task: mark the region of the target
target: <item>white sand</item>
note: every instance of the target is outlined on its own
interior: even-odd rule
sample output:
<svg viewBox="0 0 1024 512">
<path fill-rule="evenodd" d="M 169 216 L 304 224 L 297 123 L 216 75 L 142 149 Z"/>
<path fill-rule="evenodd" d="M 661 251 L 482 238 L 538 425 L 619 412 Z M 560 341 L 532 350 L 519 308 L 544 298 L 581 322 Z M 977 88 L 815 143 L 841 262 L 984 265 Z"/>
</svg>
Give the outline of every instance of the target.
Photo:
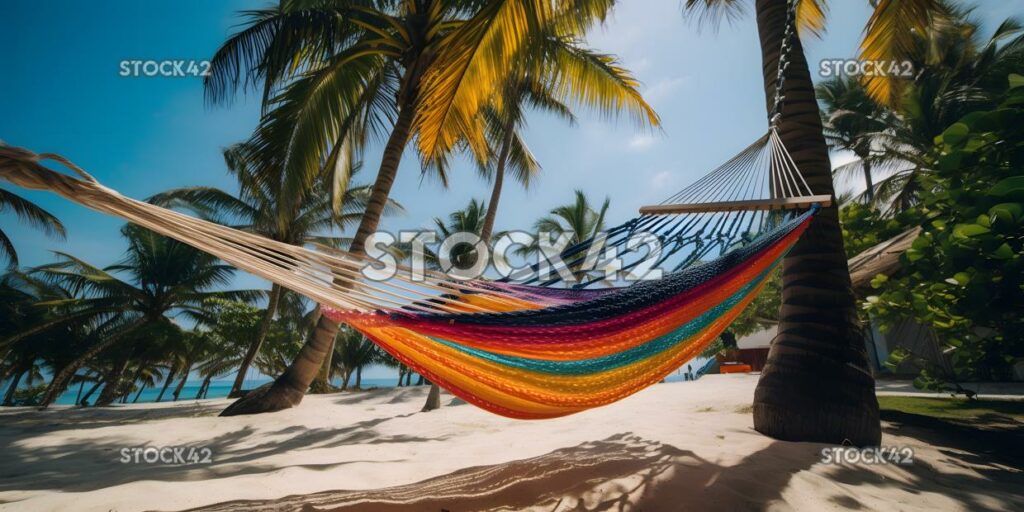
<svg viewBox="0 0 1024 512">
<path fill-rule="evenodd" d="M 979 455 L 941 446 L 919 432 L 887 426 L 882 445 L 914 448 L 913 466 L 820 464 L 821 444 L 776 442 L 753 431 L 749 406 L 757 376 L 707 376 L 694 383 L 660 384 L 619 403 L 566 418 L 543 421 L 516 421 L 495 416 L 443 396 L 443 409 L 419 414 L 426 391 L 424 387 L 307 397 L 300 407 L 275 414 L 226 418 L 215 417 L 227 400 L 76 410 L 15 409 L 0 413 L 0 508 L 12 510 L 175 510 L 237 500 L 264 500 L 336 490 L 342 491 L 280 502 L 270 508 L 288 510 L 307 502 L 353 510 L 475 510 L 483 508 L 558 510 L 744 510 L 1024 510 L 1024 475 Z M 119 462 L 121 448 L 147 446 L 209 447 L 213 463 L 192 465 L 135 464 Z M 254 508 L 254 504 L 233 505 L 242 511 Z"/>
</svg>

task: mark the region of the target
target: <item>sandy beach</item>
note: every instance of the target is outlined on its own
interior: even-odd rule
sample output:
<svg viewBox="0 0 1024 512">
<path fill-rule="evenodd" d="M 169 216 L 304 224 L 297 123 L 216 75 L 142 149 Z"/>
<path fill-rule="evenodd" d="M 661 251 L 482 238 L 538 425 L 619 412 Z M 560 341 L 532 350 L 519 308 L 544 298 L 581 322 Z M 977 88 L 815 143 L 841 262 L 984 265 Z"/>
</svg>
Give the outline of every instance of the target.
<svg viewBox="0 0 1024 512">
<path fill-rule="evenodd" d="M 616 404 L 569 417 L 544 421 L 517 421 L 494 416 L 445 395 L 441 411 L 418 413 L 427 387 L 405 388 L 307 397 L 298 408 L 274 414 L 225 418 L 215 417 L 227 400 L 72 410 L 60 407 L 44 412 L 23 408 L 0 412 L 4 456 L 0 461 L 0 509 L 41 511 L 74 510 L 91 511 L 178 510 L 202 507 L 217 510 L 342 510 L 744 510 L 1024 510 L 1024 472 L 989 455 L 952 447 L 928 432 L 886 421 L 883 446 L 911 448 L 915 454 L 912 466 L 822 464 L 820 444 L 778 442 L 754 432 L 749 408 L 757 376 L 716 374 L 693 383 L 660 384 Z M 208 449 L 211 461 L 188 465 L 122 461 L 122 449 L 145 446 Z"/>
</svg>

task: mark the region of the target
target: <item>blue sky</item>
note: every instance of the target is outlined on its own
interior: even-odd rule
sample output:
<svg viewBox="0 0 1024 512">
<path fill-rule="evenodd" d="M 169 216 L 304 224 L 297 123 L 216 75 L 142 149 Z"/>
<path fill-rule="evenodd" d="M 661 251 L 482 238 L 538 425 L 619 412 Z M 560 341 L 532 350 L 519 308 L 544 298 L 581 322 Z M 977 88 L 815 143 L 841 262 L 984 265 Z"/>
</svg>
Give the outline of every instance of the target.
<svg viewBox="0 0 1024 512">
<path fill-rule="evenodd" d="M 246 138 L 258 120 L 257 97 L 240 97 L 229 107 L 205 107 L 200 77 L 119 77 L 119 62 L 132 59 L 208 59 L 240 22 L 238 10 L 266 5 L 262 2 L 186 0 L 133 2 L 57 0 L 49 1 L 7 0 L 0 22 L 4 75 L 0 82 L 0 140 L 37 151 L 62 153 L 111 188 L 138 199 L 174 187 L 202 184 L 234 189 L 223 169 L 220 148 Z M 609 23 L 589 36 L 590 45 L 619 56 L 644 84 L 645 95 L 663 117 L 662 131 L 638 131 L 626 121 L 609 121 L 582 112 L 575 128 L 542 114 L 531 117 L 525 138 L 545 170 L 529 191 L 508 183 L 498 215 L 497 229 L 526 228 L 553 206 L 571 201 L 573 189 L 582 189 L 596 201 L 611 196 L 610 221 L 614 224 L 633 216 L 640 206 L 660 201 L 726 159 L 763 133 L 766 127 L 756 26 L 750 14 L 717 29 L 699 29 L 680 15 L 681 0 L 621 1 Z M 61 218 L 69 232 L 66 242 L 51 239 L 19 224 L 11 213 L 0 214 L 0 225 L 15 242 L 24 266 L 50 262 L 52 250 L 66 251 L 102 267 L 119 259 L 125 246 L 119 235 L 120 220 L 95 213 L 48 193 L 17 191 Z M 407 215 L 385 221 L 385 229 L 415 228 L 466 204 L 472 198 L 487 199 L 490 188 L 467 163 L 455 167 L 448 191 L 429 178 L 422 180 L 414 153 L 407 152 L 392 196 L 406 207 Z M 869 12 L 868 1 L 833 1 L 827 34 L 804 42 L 812 70 L 821 59 L 853 57 Z M 976 14 L 990 26 L 1020 11 L 1020 2 L 979 1 Z M 379 162 L 380 146 L 373 146 L 365 153 L 366 170 L 375 170 Z M 265 287 L 259 279 L 240 275 L 237 285 Z"/>
</svg>

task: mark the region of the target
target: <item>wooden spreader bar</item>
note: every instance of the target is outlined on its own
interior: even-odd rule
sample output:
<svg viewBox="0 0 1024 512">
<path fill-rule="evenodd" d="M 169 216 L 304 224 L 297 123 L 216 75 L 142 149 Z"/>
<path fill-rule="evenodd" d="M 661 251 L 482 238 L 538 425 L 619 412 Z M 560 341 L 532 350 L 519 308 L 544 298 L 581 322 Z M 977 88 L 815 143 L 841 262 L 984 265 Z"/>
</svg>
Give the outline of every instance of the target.
<svg viewBox="0 0 1024 512">
<path fill-rule="evenodd" d="M 656 205 L 640 207 L 640 213 L 658 215 L 710 212 L 741 211 L 780 210 L 807 208 L 817 203 L 823 207 L 831 206 L 833 198 L 829 195 L 815 195 L 798 197 L 728 201 L 701 203 Z"/>
</svg>

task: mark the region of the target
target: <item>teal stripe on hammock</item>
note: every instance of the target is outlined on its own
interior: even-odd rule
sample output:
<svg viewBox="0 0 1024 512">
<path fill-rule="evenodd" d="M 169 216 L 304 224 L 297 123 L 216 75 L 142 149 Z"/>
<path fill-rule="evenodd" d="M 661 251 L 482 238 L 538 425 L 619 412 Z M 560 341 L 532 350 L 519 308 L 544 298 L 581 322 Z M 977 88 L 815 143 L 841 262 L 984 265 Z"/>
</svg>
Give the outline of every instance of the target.
<svg viewBox="0 0 1024 512">
<path fill-rule="evenodd" d="M 711 308 L 694 319 L 673 331 L 641 345 L 626 350 L 622 352 L 590 359 L 571 361 L 548 361 L 498 354 L 479 349 L 464 346 L 442 338 L 431 337 L 432 340 L 467 354 L 505 366 L 556 375 L 584 375 L 616 369 L 656 355 L 696 335 L 736 305 L 773 271 L 781 261 L 781 256 L 768 269 L 723 302 Z"/>
</svg>

